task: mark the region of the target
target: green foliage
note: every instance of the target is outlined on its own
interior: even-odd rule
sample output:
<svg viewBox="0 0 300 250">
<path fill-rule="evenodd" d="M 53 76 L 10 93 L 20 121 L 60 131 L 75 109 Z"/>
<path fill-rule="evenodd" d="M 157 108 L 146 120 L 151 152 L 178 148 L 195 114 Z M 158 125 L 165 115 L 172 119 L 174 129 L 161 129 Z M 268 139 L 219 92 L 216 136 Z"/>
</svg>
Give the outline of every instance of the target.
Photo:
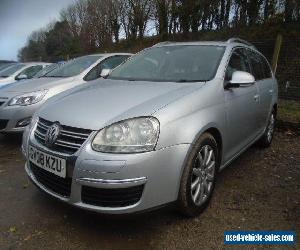
<svg viewBox="0 0 300 250">
<path fill-rule="evenodd" d="M 68 56 L 66 55 L 74 54 L 82 52 L 81 48 L 80 43 L 77 39 L 74 38 L 68 28 L 68 23 L 64 21 L 62 22 L 57 22 L 54 26 L 54 28 L 47 33 L 46 36 L 45 44 L 45 48 L 47 55 L 53 58 L 65 58 Z"/>
<path fill-rule="evenodd" d="M 284 121 L 293 122 L 291 123 L 296 123 L 300 124 L 300 102 L 289 100 L 280 100 L 280 102 L 278 106 L 278 119 Z"/>
<path fill-rule="evenodd" d="M 47 61 L 52 61 L 65 60 L 71 55 L 80 54 L 84 52 L 82 47 L 80 41 L 73 36 L 69 30 L 68 24 L 66 21 L 56 22 L 52 29 L 44 33 L 43 39 L 29 39 L 27 46 L 21 49 L 18 56 L 20 60 L 25 61 L 32 61 L 36 60 Z"/>
</svg>

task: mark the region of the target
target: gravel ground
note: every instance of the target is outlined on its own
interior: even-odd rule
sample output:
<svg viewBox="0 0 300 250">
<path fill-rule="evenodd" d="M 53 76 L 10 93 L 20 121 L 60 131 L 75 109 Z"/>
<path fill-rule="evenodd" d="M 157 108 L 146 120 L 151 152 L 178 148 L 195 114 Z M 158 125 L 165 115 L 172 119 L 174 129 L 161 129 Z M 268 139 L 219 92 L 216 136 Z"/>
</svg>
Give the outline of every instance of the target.
<svg viewBox="0 0 300 250">
<path fill-rule="evenodd" d="M 36 189 L 28 180 L 24 171 L 24 160 L 19 149 L 21 140 L 18 136 L 0 136 L 0 249 L 127 249 L 131 248 L 164 249 L 224 249 L 223 240 L 223 231 L 228 230 L 295 230 L 299 236 L 300 230 L 300 136 L 288 131 L 278 131 L 270 149 L 260 149 L 253 146 L 233 163 L 219 174 L 214 196 L 210 205 L 198 218 L 192 219 L 183 218 L 171 209 L 162 209 L 149 213 L 127 216 L 109 216 L 83 211 L 72 207 L 50 198 Z M 227 245 L 226 249 L 236 248 Z"/>
</svg>

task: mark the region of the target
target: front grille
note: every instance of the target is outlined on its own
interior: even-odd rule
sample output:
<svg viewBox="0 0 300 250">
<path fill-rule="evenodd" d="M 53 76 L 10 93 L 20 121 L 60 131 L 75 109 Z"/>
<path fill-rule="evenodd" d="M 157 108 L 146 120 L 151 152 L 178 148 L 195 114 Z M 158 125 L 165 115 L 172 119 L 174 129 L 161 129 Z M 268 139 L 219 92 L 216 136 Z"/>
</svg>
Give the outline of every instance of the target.
<svg viewBox="0 0 300 250">
<path fill-rule="evenodd" d="M 8 123 L 8 120 L 4 120 L 0 119 L 0 130 L 5 129 Z"/>
<path fill-rule="evenodd" d="M 33 174 L 39 183 L 40 183 L 48 189 L 59 195 L 66 197 L 69 197 L 71 192 L 71 188 L 72 178 L 62 178 L 51 173 L 39 167 L 32 163 L 30 163 L 30 168 Z"/>
<path fill-rule="evenodd" d="M 60 132 L 60 134 L 57 139 L 53 146 L 51 146 L 51 149 L 58 152 L 63 153 L 70 155 L 74 154 L 82 145 L 86 140 L 89 136 L 92 131 L 90 130 L 61 125 L 62 129 Z M 47 147 L 45 143 L 45 138 L 47 131 L 50 126 L 54 124 L 54 122 L 51 122 L 41 118 L 40 117 L 38 123 L 34 135 L 35 133 L 35 138 L 38 142 Z"/>
<path fill-rule="evenodd" d="M 107 189 L 90 187 L 88 186 L 82 186 L 81 199 L 84 203 L 97 206 L 106 207 L 123 207 L 132 205 L 137 203 L 141 198 L 144 189 L 144 185 L 137 186 L 126 188 Z"/>
</svg>

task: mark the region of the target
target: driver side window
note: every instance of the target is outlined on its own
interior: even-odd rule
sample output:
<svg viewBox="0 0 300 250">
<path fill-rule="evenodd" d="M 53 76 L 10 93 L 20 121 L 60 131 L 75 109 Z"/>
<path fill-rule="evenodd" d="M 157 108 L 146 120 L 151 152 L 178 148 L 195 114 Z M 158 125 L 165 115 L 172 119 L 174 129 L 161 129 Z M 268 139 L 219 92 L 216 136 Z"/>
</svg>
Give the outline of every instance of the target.
<svg viewBox="0 0 300 250">
<path fill-rule="evenodd" d="M 96 80 L 94 79 L 100 78 L 101 73 L 103 69 L 113 69 L 116 67 L 128 58 L 130 56 L 112 56 L 114 57 L 110 57 L 102 61 L 91 70 L 90 71 L 85 77 L 84 80 L 87 81 Z"/>
<path fill-rule="evenodd" d="M 238 49 L 234 50 L 229 61 L 226 72 L 225 76 L 225 80 L 229 82 L 232 78 L 232 74 L 236 71 L 242 71 L 246 72 L 251 73 L 250 67 L 249 64 L 248 59 L 244 52 L 244 49 Z"/>
</svg>

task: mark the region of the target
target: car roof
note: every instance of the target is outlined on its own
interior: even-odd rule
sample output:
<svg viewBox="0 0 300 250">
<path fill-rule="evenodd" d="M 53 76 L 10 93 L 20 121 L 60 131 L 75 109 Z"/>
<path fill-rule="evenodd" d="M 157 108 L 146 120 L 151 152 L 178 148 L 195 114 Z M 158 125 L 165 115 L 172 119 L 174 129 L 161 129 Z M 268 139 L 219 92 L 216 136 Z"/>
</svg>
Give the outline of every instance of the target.
<svg viewBox="0 0 300 250">
<path fill-rule="evenodd" d="M 90 54 L 85 56 L 104 56 L 102 57 L 106 56 L 105 57 L 109 56 L 122 55 L 129 55 L 130 56 L 134 54 L 128 53 L 98 53 L 96 54 Z"/>
<path fill-rule="evenodd" d="M 22 63 L 22 62 L 19 64 L 23 64 L 27 66 L 34 65 L 49 65 L 52 63 L 38 62 L 26 62 Z"/>
<path fill-rule="evenodd" d="M 242 46 L 254 49 L 256 49 L 255 46 L 248 42 L 239 38 L 231 38 L 226 41 L 202 41 L 182 42 L 175 42 L 167 41 L 156 44 L 152 47 L 172 46 L 174 46 L 185 45 L 183 46 L 192 45 L 199 46 L 203 45 L 210 46 L 220 46 L 229 47 Z"/>
<path fill-rule="evenodd" d="M 166 41 L 168 42 L 162 42 L 154 45 L 154 47 L 171 46 L 188 45 L 208 45 L 221 46 L 225 46 L 229 45 L 225 42 L 215 41 L 200 41 L 182 42 L 170 42 Z"/>
</svg>

